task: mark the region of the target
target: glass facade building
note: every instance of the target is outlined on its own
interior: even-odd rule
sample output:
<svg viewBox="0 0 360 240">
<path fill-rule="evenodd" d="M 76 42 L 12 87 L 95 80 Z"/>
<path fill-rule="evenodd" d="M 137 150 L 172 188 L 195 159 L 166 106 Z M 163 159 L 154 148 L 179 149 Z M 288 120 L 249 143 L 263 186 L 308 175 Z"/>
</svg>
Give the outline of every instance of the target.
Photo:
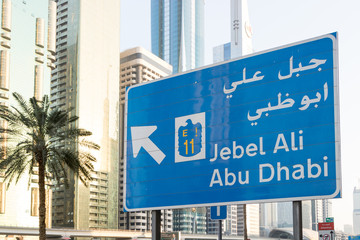
<svg viewBox="0 0 360 240">
<path fill-rule="evenodd" d="M 181 72 L 199 67 L 201 67 L 204 63 L 204 0 L 151 0 L 151 36 L 152 52 L 159 57 L 173 66 L 173 73 Z M 173 230 L 188 233 L 206 233 L 206 208 L 200 208 L 198 209 L 177 209 L 173 211 Z"/>
<path fill-rule="evenodd" d="M 206 218 L 207 212 L 205 206 L 200 208 L 175 209 L 173 211 L 173 231 L 179 231 L 186 234 L 206 234 L 207 230 Z"/>
<path fill-rule="evenodd" d="M 99 1 L 95 0 L 81 0 L 77 1 L 63 0 L 58 0 L 57 14 L 56 47 L 56 69 L 52 71 L 51 84 L 51 99 L 52 107 L 66 108 L 73 107 L 74 115 L 78 116 L 77 126 L 88 130 L 93 133 L 89 140 L 99 144 L 101 149 L 93 153 L 97 160 L 94 165 L 93 180 L 87 189 L 78 179 L 70 178 L 71 182 L 69 188 L 65 188 L 64 184 L 60 183 L 53 191 L 53 210 L 52 214 L 54 227 L 67 227 L 79 229 L 118 229 L 119 183 L 119 79 L 120 1 L 116 0 Z M 60 142 L 59 147 L 64 147 Z"/>
<path fill-rule="evenodd" d="M 173 66 L 173 73 L 176 73 L 202 66 L 204 63 L 204 0 L 151 0 L 151 28 L 152 52 Z"/>
<path fill-rule="evenodd" d="M 229 60 L 231 59 L 231 44 L 230 42 L 228 43 L 217 46 L 213 48 L 213 63 L 216 63 Z"/>
<path fill-rule="evenodd" d="M 50 67 L 53 67 L 53 52 L 48 44 L 54 39 L 51 30 L 55 30 L 50 26 L 53 21 L 49 18 L 56 8 L 55 2 L 49 1 L 0 0 L 0 20 L 1 25 L 0 32 L 0 105 L 12 105 L 14 102 L 12 95 L 13 91 L 19 93 L 27 100 L 35 95 L 40 98 L 45 94 L 49 94 L 50 74 Z M 25 172 L 15 185 L 15 180 L 7 189 L 2 170 L 0 172 L 0 226 L 6 226 L 29 227 L 38 227 L 39 221 L 38 217 L 39 215 L 38 208 L 39 204 L 38 189 L 38 180 L 35 174 L 29 180 L 29 175 Z M 46 203 L 47 213 L 47 227 L 51 227 L 51 192 L 48 187 Z M 6 128 L 6 123 L 0 120 L 0 124 Z"/>
</svg>

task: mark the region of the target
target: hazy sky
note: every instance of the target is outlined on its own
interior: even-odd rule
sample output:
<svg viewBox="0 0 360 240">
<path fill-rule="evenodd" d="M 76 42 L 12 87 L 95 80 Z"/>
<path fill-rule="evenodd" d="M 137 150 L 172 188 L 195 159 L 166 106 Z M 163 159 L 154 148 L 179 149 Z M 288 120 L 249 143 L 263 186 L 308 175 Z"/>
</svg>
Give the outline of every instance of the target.
<svg viewBox="0 0 360 240">
<path fill-rule="evenodd" d="M 268 49 L 337 31 L 339 35 L 339 67 L 341 135 L 342 179 L 342 199 L 333 200 L 333 215 L 335 219 L 336 229 L 343 229 L 343 224 L 352 224 L 352 213 L 353 207 L 352 192 L 360 177 L 360 153 L 356 150 L 360 149 L 360 107 L 356 104 L 360 104 L 360 76 L 357 72 L 360 68 L 360 29 L 358 25 L 360 21 L 360 1 L 356 0 L 260 0 L 248 0 L 250 20 L 253 32 L 253 47 L 255 52 Z M 151 51 L 150 16 L 150 0 L 121 0 L 121 51 L 136 46 L 142 46 Z M 216 46 L 230 41 L 230 0 L 205 0 L 205 65 L 212 64 L 212 48 Z"/>
</svg>

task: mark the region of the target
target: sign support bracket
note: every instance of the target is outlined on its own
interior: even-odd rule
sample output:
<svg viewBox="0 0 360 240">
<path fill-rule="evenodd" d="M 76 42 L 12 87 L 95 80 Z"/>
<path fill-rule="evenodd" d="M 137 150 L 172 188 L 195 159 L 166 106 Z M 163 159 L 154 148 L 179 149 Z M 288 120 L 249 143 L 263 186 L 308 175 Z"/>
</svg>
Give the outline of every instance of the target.
<svg viewBox="0 0 360 240">
<path fill-rule="evenodd" d="M 219 225 L 218 223 L 219 226 L 218 231 L 218 240 L 222 240 L 222 220 L 218 220 Z"/>
</svg>

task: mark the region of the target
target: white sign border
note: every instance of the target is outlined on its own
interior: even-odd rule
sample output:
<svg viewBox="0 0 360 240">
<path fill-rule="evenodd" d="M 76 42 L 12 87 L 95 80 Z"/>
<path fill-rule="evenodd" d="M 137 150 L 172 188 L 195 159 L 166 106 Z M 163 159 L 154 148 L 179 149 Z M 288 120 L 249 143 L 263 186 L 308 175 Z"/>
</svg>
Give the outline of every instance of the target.
<svg viewBox="0 0 360 240">
<path fill-rule="evenodd" d="M 191 70 L 184 72 L 172 75 L 152 81 L 138 84 L 131 86 L 126 90 L 124 116 L 124 163 L 123 204 L 124 210 L 129 212 L 138 211 L 172 209 L 198 207 L 206 207 L 226 205 L 247 204 L 251 204 L 275 202 L 285 202 L 298 201 L 322 199 L 331 199 L 337 197 L 341 197 L 342 188 L 341 173 L 341 156 L 340 133 L 340 117 L 339 84 L 339 75 L 338 32 L 334 32 L 305 40 L 258 52 L 237 58 Z M 333 67 L 334 85 L 334 95 L 335 135 L 336 177 L 336 189 L 334 193 L 329 195 L 310 196 L 291 198 L 280 198 L 244 201 L 223 202 L 186 205 L 174 205 L 158 207 L 142 208 L 128 208 L 126 205 L 126 183 L 127 141 L 127 126 L 128 94 L 131 89 L 134 88 L 164 80 L 192 72 L 198 71 L 242 59 L 264 54 L 270 52 L 272 52 L 286 48 L 326 38 L 332 39 L 333 45 L 333 59 L 334 63 Z"/>
</svg>

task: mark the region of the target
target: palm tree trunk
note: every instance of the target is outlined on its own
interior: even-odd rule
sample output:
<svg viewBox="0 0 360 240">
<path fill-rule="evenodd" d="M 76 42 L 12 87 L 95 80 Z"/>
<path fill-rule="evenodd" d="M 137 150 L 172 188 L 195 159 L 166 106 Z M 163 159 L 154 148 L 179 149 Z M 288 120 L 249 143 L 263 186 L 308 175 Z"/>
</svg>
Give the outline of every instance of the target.
<svg viewBox="0 0 360 240">
<path fill-rule="evenodd" d="M 46 218 L 46 201 L 45 182 L 45 167 L 43 162 L 41 158 L 41 161 L 37 161 L 39 162 L 39 179 L 38 183 L 39 187 L 39 240 L 46 240 L 46 222 L 45 224 Z"/>
</svg>

